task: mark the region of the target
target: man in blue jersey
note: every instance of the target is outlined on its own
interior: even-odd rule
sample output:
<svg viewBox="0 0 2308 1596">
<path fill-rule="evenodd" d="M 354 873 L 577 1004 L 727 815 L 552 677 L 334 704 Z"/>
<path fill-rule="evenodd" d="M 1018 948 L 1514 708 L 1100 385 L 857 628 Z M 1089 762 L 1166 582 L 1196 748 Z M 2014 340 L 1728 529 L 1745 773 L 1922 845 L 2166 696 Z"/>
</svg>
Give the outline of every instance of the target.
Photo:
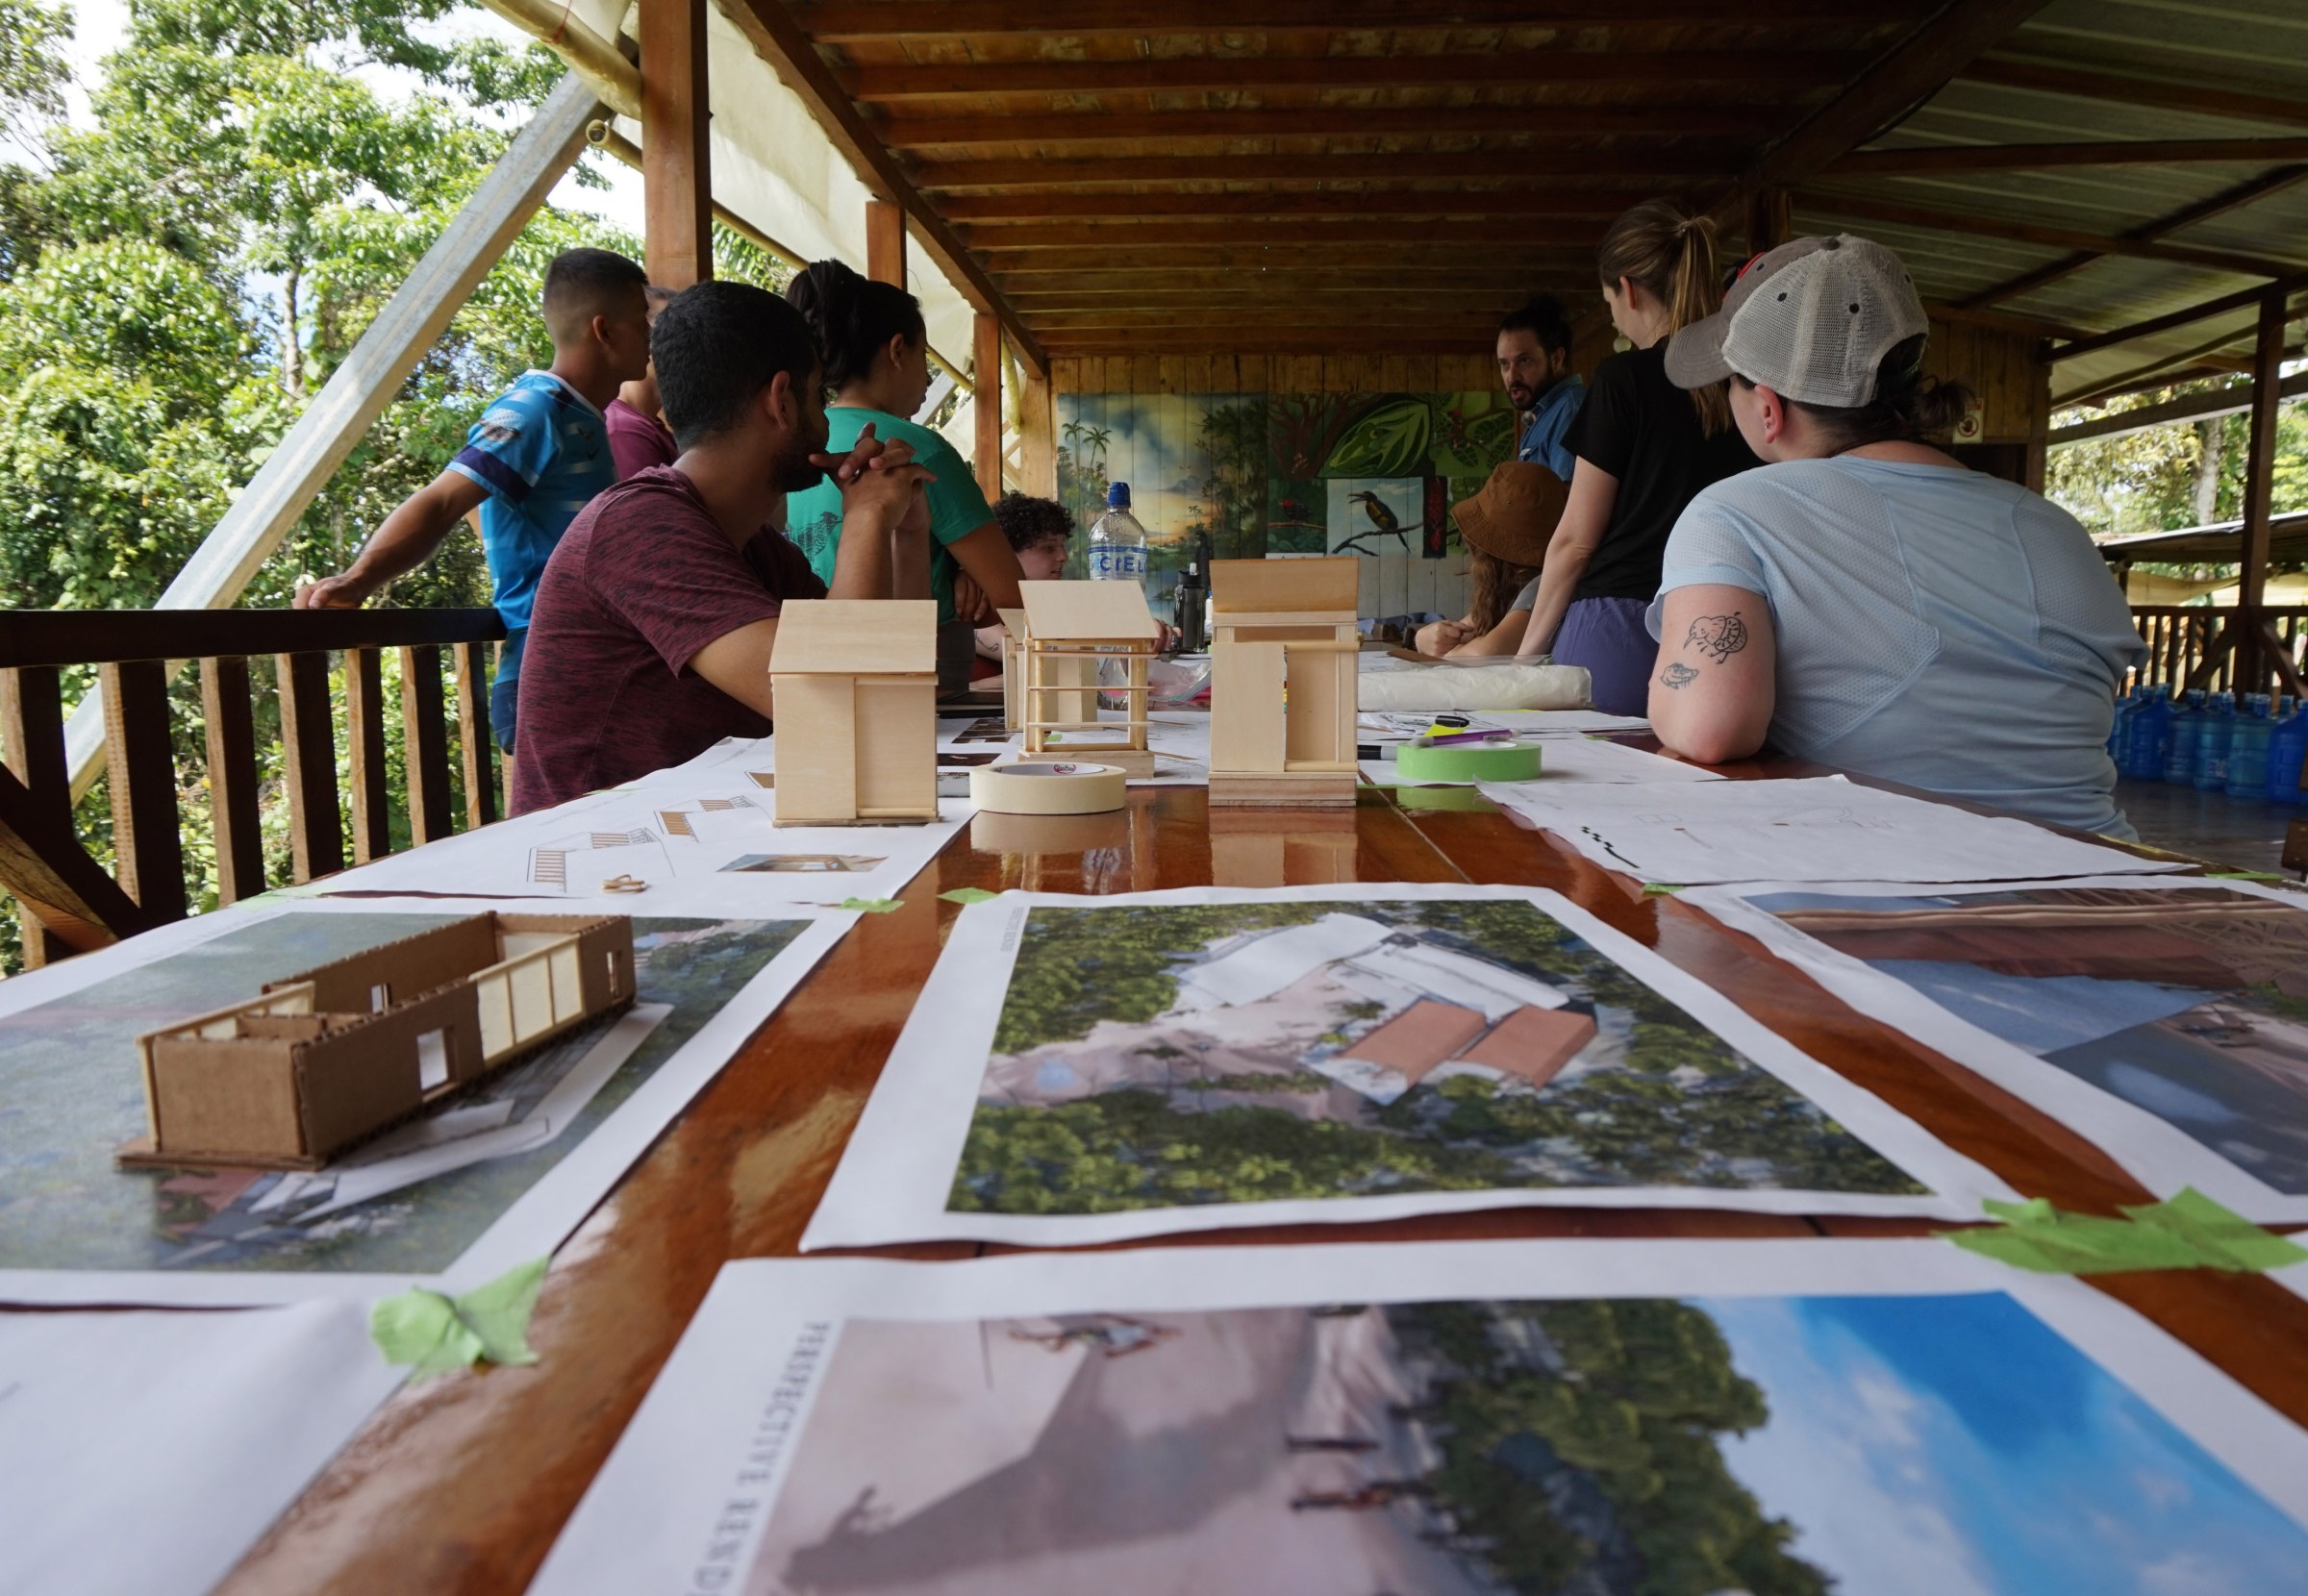
<svg viewBox="0 0 2308 1596">
<path fill-rule="evenodd" d="M 431 557 L 460 518 L 478 508 L 483 545 L 492 578 L 493 603 L 509 631 L 490 693 L 490 717 L 502 748 L 514 752 L 517 680 L 533 596 L 548 557 L 579 511 L 616 478 L 603 411 L 623 386 L 647 372 L 649 342 L 645 274 L 639 264 L 614 252 L 581 247 L 559 254 L 547 268 L 542 292 L 542 312 L 555 348 L 551 367 L 528 372 L 489 407 L 446 469 L 387 517 L 345 573 L 298 587 L 296 608 L 354 608 Z"/>
</svg>

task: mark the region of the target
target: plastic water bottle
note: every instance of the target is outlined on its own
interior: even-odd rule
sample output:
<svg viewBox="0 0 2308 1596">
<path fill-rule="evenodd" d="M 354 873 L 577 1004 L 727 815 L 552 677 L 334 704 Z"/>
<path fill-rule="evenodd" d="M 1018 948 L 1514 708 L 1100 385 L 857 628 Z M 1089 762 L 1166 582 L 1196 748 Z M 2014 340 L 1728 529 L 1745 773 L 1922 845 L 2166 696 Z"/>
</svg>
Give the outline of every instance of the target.
<svg viewBox="0 0 2308 1596">
<path fill-rule="evenodd" d="M 2112 718 L 2111 730 L 2106 744 L 2106 752 L 2117 766 L 2120 774 L 2123 773 L 2128 758 L 2128 729 L 2130 721 L 2143 701 L 2143 689 L 2129 688 L 2116 702 Z"/>
<path fill-rule="evenodd" d="M 2308 703 L 2304 703 L 2273 728 L 2270 735 L 2265 795 L 2274 801 L 2295 805 L 2308 805 L 2308 793 L 2300 787 L 2303 764 L 2308 762 Z"/>
<path fill-rule="evenodd" d="M 1130 513 L 1131 494 L 1127 483 L 1114 482 L 1108 489 L 1108 510 L 1091 528 L 1087 573 L 1091 579 L 1141 582 L 1149 568 L 1145 528 Z"/>
<path fill-rule="evenodd" d="M 2245 713 L 2238 718 L 2231 742 L 2227 779 L 2224 789 L 2228 796 L 2259 798 L 2263 793 L 2267 779 L 2268 754 L 2272 726 L 2270 717 L 2270 699 L 2268 694 L 2247 694 Z"/>
<path fill-rule="evenodd" d="M 2151 687 L 2130 721 L 2127 740 L 2128 756 L 2119 763 L 2120 771 L 2127 776 L 2155 780 L 2162 778 L 2168 750 L 2172 712 L 2169 685 L 2159 684 Z"/>
<path fill-rule="evenodd" d="M 2220 693 L 2210 696 L 2206 707 L 2210 712 L 2201 734 L 2194 786 L 2200 790 L 2220 790 L 2225 787 L 2231 743 L 2236 725 L 2235 704 L 2232 694 Z"/>
<path fill-rule="evenodd" d="M 2203 689 L 2186 689 L 2184 706 L 2172 717 L 2169 746 L 2162 776 L 2166 784 L 2192 785 L 2203 727 L 2208 717 L 2204 705 L 2206 694 Z"/>
</svg>

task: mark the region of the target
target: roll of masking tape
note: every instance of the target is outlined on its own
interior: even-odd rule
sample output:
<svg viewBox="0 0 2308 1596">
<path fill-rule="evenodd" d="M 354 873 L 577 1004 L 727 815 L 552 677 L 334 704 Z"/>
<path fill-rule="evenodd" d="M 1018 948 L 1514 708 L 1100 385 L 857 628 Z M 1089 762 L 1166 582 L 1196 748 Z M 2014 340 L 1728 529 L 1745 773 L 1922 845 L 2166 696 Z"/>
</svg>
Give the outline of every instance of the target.
<svg viewBox="0 0 2308 1596">
<path fill-rule="evenodd" d="M 980 810 L 1011 814 L 1062 815 L 1093 813 L 1120 809 L 1126 801 L 1126 775 L 1121 769 L 1102 764 L 1048 761 L 1014 761 L 974 769 L 970 774 L 971 798 Z"/>
<path fill-rule="evenodd" d="M 1396 758 L 1398 774 L 1406 782 L 1509 782 L 1534 779 L 1541 772 L 1541 743 L 1535 741 L 1466 743 L 1431 746 L 1416 741 L 1399 747 Z"/>
</svg>

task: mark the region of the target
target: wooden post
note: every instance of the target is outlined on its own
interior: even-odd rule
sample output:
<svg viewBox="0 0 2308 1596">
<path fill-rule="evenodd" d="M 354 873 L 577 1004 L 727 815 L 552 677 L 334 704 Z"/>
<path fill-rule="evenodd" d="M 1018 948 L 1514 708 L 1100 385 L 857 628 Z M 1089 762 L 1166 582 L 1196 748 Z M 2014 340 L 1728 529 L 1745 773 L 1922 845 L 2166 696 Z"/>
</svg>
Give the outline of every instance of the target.
<svg viewBox="0 0 2308 1596">
<path fill-rule="evenodd" d="M 391 852 L 389 796 L 387 747 L 387 711 L 382 683 L 382 652 L 375 649 L 348 649 L 343 656 L 350 772 L 353 861 L 362 865 Z"/>
<path fill-rule="evenodd" d="M 440 649 L 437 644 L 403 647 L 400 653 L 404 760 L 413 846 L 447 837 L 453 829 Z"/>
<path fill-rule="evenodd" d="M 131 661 L 100 665 L 99 678 L 105 715 L 109 786 L 114 831 L 115 875 L 122 889 L 155 921 L 183 918 L 188 910 L 184 876 L 181 821 L 178 806 L 165 666 L 161 661 Z"/>
<path fill-rule="evenodd" d="M 677 290 L 713 276 L 706 0 L 640 0 L 642 147 L 647 270 L 653 285 Z"/>
<path fill-rule="evenodd" d="M 1053 498 L 1057 497 L 1056 453 L 1053 386 L 1049 377 L 1037 375 L 1029 368 L 1022 372 L 1022 387 L 1019 395 L 1019 428 L 1021 443 L 1019 477 L 1022 491 L 1031 495 Z"/>
<path fill-rule="evenodd" d="M 249 669 L 244 657 L 202 659 L 199 666 L 206 736 L 210 802 L 217 865 L 220 905 L 228 905 L 266 890 Z"/>
<path fill-rule="evenodd" d="M 2274 658 L 2262 639 L 2266 581 L 2270 554 L 2273 473 L 2277 450 L 2281 374 L 2288 295 L 2276 288 L 2261 299 L 2253 362 L 2253 387 L 2243 498 L 2238 631 L 2235 677 L 2239 692 L 2262 691 Z"/>
<path fill-rule="evenodd" d="M 497 817 L 497 798 L 492 730 L 489 723 L 489 686 L 483 663 L 486 645 L 462 643 L 455 646 L 456 692 L 465 794 L 466 827 L 472 829 L 493 823 Z"/>
<path fill-rule="evenodd" d="M 0 671 L 0 762 L 27 790 L 34 804 L 58 835 L 72 835 L 71 805 L 61 694 L 61 672 L 56 666 L 35 666 Z M 18 919 L 24 965 L 27 970 L 68 956 L 72 946 L 50 932 L 35 912 L 19 907 Z"/>
<path fill-rule="evenodd" d="M 2023 460 L 2023 486 L 2032 492 L 2043 493 L 2046 480 L 2048 436 L 2051 407 L 2050 389 L 2051 362 L 2045 358 L 2040 347 L 2033 372 L 2028 436 Z"/>
<path fill-rule="evenodd" d="M 896 203 L 881 199 L 870 199 L 866 208 L 867 277 L 904 289 L 907 285 L 907 237 L 904 211 Z"/>
<path fill-rule="evenodd" d="M 1747 249 L 1751 257 L 1789 241 L 1793 236 L 1793 195 L 1790 189 L 1778 187 L 1767 187 L 1757 191 L 1749 200 L 1746 230 Z"/>
<path fill-rule="evenodd" d="M 328 655 L 319 651 L 276 656 L 284 753 L 283 776 L 289 802 L 292 882 L 300 885 L 343 869 L 342 831 L 338 803 Z"/>
<path fill-rule="evenodd" d="M 991 505 L 1003 493 L 1002 452 L 1002 392 L 1000 323 L 995 316 L 981 312 L 974 317 L 973 359 L 975 437 L 973 465 L 979 487 Z"/>
</svg>

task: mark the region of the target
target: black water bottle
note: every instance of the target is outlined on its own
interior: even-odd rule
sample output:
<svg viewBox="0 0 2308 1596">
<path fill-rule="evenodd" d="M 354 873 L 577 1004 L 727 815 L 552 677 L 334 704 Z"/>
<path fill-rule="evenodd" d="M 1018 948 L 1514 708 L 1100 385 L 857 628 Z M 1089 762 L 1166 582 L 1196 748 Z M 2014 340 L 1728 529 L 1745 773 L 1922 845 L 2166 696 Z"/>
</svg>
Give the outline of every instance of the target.
<svg viewBox="0 0 2308 1596">
<path fill-rule="evenodd" d="M 1176 588 L 1174 623 L 1177 635 L 1176 651 L 1180 653 L 1199 653 L 1205 651 L 1207 640 L 1204 634 L 1206 585 L 1196 562 L 1190 562 Z"/>
</svg>

